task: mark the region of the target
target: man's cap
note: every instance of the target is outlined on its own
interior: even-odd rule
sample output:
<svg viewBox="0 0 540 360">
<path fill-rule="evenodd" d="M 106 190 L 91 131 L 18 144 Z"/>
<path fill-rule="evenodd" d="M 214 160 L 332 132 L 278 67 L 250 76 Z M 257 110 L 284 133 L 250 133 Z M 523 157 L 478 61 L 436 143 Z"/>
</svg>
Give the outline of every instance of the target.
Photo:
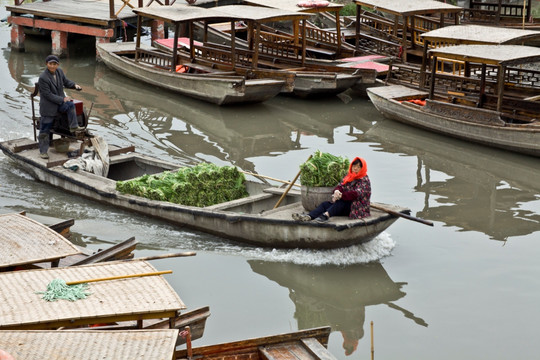
<svg viewBox="0 0 540 360">
<path fill-rule="evenodd" d="M 45 62 L 47 63 L 52 62 L 60 63 L 59 62 L 59 58 L 55 55 L 50 55 L 48 56 L 47 57 Z"/>
</svg>

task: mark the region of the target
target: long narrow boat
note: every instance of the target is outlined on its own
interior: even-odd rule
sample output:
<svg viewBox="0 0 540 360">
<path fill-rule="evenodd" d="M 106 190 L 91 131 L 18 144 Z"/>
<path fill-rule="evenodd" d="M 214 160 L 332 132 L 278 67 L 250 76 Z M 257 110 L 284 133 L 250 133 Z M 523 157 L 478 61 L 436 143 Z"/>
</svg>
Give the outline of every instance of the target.
<svg viewBox="0 0 540 360">
<path fill-rule="evenodd" d="M 540 91 L 539 72 L 531 69 L 529 64 L 540 61 L 540 48 L 515 45 L 458 45 L 429 50 L 431 58 L 431 72 L 423 74 L 427 79 L 429 91 L 396 85 L 368 88 L 368 95 L 375 106 L 385 117 L 432 131 L 481 144 L 535 156 L 540 156 Z M 460 64 L 461 68 L 443 72 L 436 72 L 438 60 L 449 61 Z"/>
<path fill-rule="evenodd" d="M 178 63 L 176 51 L 172 53 L 160 51 L 152 47 L 141 44 L 142 22 L 141 14 L 138 14 L 139 18 L 136 42 L 112 43 L 97 43 L 97 49 L 100 59 L 109 67 L 125 75 L 165 89 L 173 91 L 195 98 L 220 105 L 243 103 L 253 103 L 266 101 L 280 93 L 286 84 L 286 80 L 260 77 L 253 73 L 248 77 L 232 69 L 227 71 L 200 66 L 196 72 L 188 73 L 177 72 Z M 213 13 L 210 8 L 203 12 L 196 10 L 194 14 L 191 9 L 196 7 L 181 6 L 182 12 L 173 12 L 179 6 L 167 6 L 161 11 L 165 14 L 172 11 L 175 16 L 174 20 L 177 27 L 187 19 L 195 20 L 210 19 L 222 19 L 225 14 Z"/>
<path fill-rule="evenodd" d="M 21 138 L 0 142 L 0 149 L 23 169 L 39 180 L 83 197 L 164 220 L 173 224 L 181 225 L 252 245 L 275 248 L 309 248 L 318 249 L 343 247 L 370 241 L 397 220 L 396 213 L 407 214 L 411 211 L 401 206 L 386 205 L 394 214 L 372 208 L 370 217 L 352 220 L 347 217 L 334 217 L 326 223 L 307 222 L 303 223 L 296 222 L 291 218 L 292 213 L 304 211 L 302 204 L 300 192 L 291 190 L 281 201 L 281 206 L 274 208 L 286 189 L 273 187 L 260 183 L 246 181 L 246 188 L 250 196 L 241 199 L 202 208 L 177 204 L 124 194 L 116 190 L 116 181 L 130 179 L 146 174 L 153 174 L 179 168 L 179 165 L 135 152 L 134 147 L 122 148 L 109 146 L 109 171 L 107 177 L 80 170 L 74 171 L 62 166 L 68 159 L 66 153 L 58 153 L 51 149 L 49 153 L 50 160 L 40 159 L 37 143 L 31 139 Z"/>
<path fill-rule="evenodd" d="M 259 78 L 282 79 L 293 84 L 291 89 L 284 87 L 282 92 L 302 97 L 309 97 L 315 95 L 331 95 L 343 92 L 358 82 L 369 81 L 374 82 L 375 72 L 368 69 L 350 69 L 320 64 L 309 64 L 305 61 L 306 45 L 300 34 L 305 32 L 305 21 L 311 15 L 280 9 L 259 7 L 244 5 L 230 5 L 207 9 L 194 6 L 179 5 L 171 7 L 153 7 L 134 10 L 138 15 L 146 18 L 162 20 L 172 25 L 175 30 L 174 39 L 164 39 L 155 41 L 154 46 L 172 53 L 178 64 L 184 66 L 188 72 L 196 71 L 200 68 L 219 69 L 219 71 L 234 71 L 249 76 L 255 76 Z M 226 19 L 231 23 L 232 30 L 239 21 L 247 23 L 247 42 L 237 44 L 235 31 L 221 34 L 229 40 L 226 45 L 210 41 L 208 34 L 209 24 L 218 17 L 203 18 L 207 12 L 213 14 L 222 13 L 221 20 Z M 297 24 L 295 35 L 282 36 L 261 30 L 261 25 L 271 22 L 284 22 Z M 205 21 L 201 42 L 196 42 L 193 35 L 184 38 L 179 37 L 180 24 L 187 23 L 190 30 L 188 34 L 195 34 L 194 23 Z M 301 20 L 303 25 L 297 25 Z M 179 47 L 183 43 L 179 39 L 186 43 Z M 187 47 L 188 51 L 182 49 Z"/>
<path fill-rule="evenodd" d="M 330 334 L 331 328 L 327 326 L 324 327 L 302 330 L 290 333 L 249 339 L 219 344 L 176 350 L 174 359 L 179 360 L 189 359 L 210 360 L 232 360 L 239 359 L 264 360 L 336 360 L 335 356 L 327 350 L 328 339 Z"/>
</svg>

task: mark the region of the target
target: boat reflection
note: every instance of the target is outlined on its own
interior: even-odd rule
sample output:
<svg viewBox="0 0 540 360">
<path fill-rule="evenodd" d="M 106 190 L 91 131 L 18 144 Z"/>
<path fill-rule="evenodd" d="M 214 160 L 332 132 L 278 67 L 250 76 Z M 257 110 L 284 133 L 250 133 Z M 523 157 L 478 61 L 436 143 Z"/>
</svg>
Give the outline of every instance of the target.
<svg viewBox="0 0 540 360">
<path fill-rule="evenodd" d="M 294 316 L 297 320 L 299 329 L 303 329 L 321 326 L 331 326 L 333 332 L 340 332 L 343 338 L 343 348 L 346 355 L 351 355 L 356 349 L 360 340 L 364 337 L 365 310 L 367 306 L 384 304 L 403 313 L 405 317 L 412 319 L 419 325 L 428 327 L 424 320 L 415 316 L 412 312 L 404 309 L 393 303 L 406 295 L 402 288 L 406 283 L 393 281 L 379 262 L 374 262 L 366 264 L 357 264 L 345 267 L 339 266 L 327 266 L 317 267 L 293 264 L 253 260 L 247 261 L 254 272 L 262 275 L 282 286 L 289 289 L 289 296 L 295 305 L 296 310 Z"/>
<path fill-rule="evenodd" d="M 540 212 L 537 207 L 540 196 L 539 170 L 537 159 L 448 138 L 408 127 L 392 121 L 380 121 L 367 132 L 361 141 L 375 141 L 382 152 L 404 154 L 417 157 L 416 180 L 415 190 L 424 194 L 424 208 L 416 216 L 444 222 L 448 226 L 454 226 L 466 231 L 478 231 L 487 234 L 491 239 L 505 241 L 511 237 L 526 235 L 540 230 Z"/>
<path fill-rule="evenodd" d="M 156 92 L 154 87 L 142 86 L 133 80 L 127 79 L 99 64 L 96 68 L 94 83 L 95 87 L 122 105 L 121 109 L 113 108 L 107 109 L 108 114 L 102 114 L 111 120 L 123 114 L 130 114 L 130 121 L 140 122 L 140 127 L 160 141 L 163 146 L 175 149 L 183 156 L 194 161 L 200 161 L 201 154 L 209 155 L 225 162 L 229 162 L 245 170 L 254 171 L 254 164 L 248 159 L 263 156 L 275 156 L 294 149 L 302 148 L 302 138 L 307 135 L 315 135 L 333 143 L 334 129 L 340 126 L 353 126 L 356 121 L 350 116 L 336 114 L 336 109 L 343 111 L 351 111 L 343 106 L 344 101 L 360 101 L 344 96 L 321 101 L 313 101 L 297 99 L 281 96 L 261 104 L 219 107 L 188 98 L 180 98 L 164 91 Z"/>
</svg>

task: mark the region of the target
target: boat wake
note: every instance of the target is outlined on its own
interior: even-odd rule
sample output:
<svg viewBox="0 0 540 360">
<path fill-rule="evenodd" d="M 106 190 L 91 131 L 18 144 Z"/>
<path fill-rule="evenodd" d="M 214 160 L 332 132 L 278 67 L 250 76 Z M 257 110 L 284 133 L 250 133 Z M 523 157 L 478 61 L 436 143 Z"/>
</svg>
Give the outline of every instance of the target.
<svg viewBox="0 0 540 360">
<path fill-rule="evenodd" d="M 343 248 L 326 250 L 290 249 L 279 249 L 245 248 L 241 250 L 241 255 L 251 259 L 272 261 L 275 262 L 287 262 L 302 265 L 322 266 L 325 265 L 348 265 L 366 263 L 379 260 L 390 255 L 395 246 L 395 242 L 388 233 L 383 232 L 373 240 L 363 244 Z"/>
</svg>

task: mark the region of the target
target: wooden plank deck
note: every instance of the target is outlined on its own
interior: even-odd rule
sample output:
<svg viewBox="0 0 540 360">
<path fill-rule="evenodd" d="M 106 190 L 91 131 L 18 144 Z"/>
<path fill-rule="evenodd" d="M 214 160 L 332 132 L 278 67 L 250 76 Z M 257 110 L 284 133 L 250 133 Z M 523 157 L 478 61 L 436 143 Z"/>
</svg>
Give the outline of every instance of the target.
<svg viewBox="0 0 540 360">
<path fill-rule="evenodd" d="M 109 10 L 109 0 L 81 0 L 77 1 L 69 0 L 51 0 L 42 2 L 26 3 L 19 5 L 7 5 L 6 9 L 14 15 L 31 15 L 66 21 L 97 25 L 107 26 L 118 21 L 136 17 L 129 6 L 125 6 L 115 18 L 110 17 Z M 116 1 L 114 7 L 116 14 L 123 5 L 123 1 Z M 132 1 L 134 6 L 138 5 L 133 0 Z"/>
</svg>

